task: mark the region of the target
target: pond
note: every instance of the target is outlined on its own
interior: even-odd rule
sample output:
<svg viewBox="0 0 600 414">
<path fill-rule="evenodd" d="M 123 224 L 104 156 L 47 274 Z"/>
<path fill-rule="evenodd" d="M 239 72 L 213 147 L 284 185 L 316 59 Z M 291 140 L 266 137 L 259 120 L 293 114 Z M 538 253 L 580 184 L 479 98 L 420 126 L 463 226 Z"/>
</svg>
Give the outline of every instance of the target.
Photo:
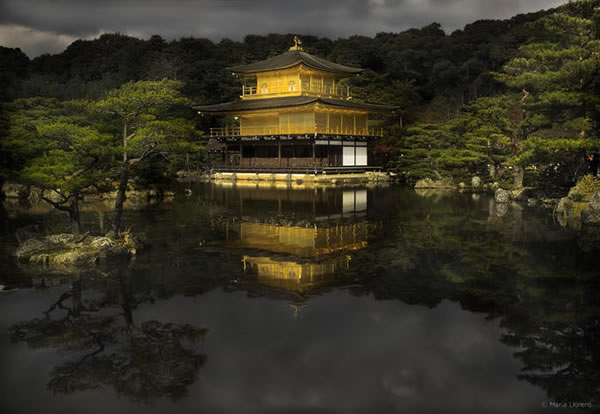
<svg viewBox="0 0 600 414">
<path fill-rule="evenodd" d="M 598 230 L 573 231 L 555 223 L 549 210 L 495 204 L 488 195 L 421 193 L 400 186 L 321 188 L 299 186 L 279 188 L 265 184 L 194 185 L 190 196 L 179 190 L 176 200 L 148 206 L 129 206 L 123 217 L 127 227 L 144 233 L 153 246 L 130 260 L 103 263 L 71 273 L 17 265 L 9 255 L 27 229 L 60 229 L 62 217 L 40 206 L 5 205 L 1 238 L 0 347 L 0 413 L 162 413 L 166 412 L 299 413 L 474 412 L 483 413 L 590 412 L 600 401 L 600 294 Z M 88 205 L 83 212 L 83 229 L 100 233 L 108 219 L 107 207 Z"/>
</svg>

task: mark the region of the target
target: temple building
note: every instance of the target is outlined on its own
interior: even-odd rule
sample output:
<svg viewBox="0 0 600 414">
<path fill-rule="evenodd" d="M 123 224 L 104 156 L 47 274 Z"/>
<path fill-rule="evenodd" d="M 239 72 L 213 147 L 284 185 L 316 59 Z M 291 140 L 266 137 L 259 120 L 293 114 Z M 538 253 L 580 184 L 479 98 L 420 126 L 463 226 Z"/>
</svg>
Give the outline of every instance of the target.
<svg viewBox="0 0 600 414">
<path fill-rule="evenodd" d="M 360 172 L 376 169 L 372 162 L 372 153 L 375 141 L 382 136 L 382 130 L 369 127 L 369 117 L 376 114 L 390 113 L 394 107 L 357 102 L 353 101 L 348 87 L 341 81 L 345 78 L 359 74 L 364 70 L 327 61 L 304 52 L 299 39 L 295 37 L 295 45 L 281 55 L 258 62 L 229 68 L 233 73 L 243 79 L 241 100 L 221 104 L 195 107 L 200 114 L 214 114 L 223 116 L 223 126 L 210 129 L 210 136 L 220 143 L 215 169 L 220 171 L 329 173 Z"/>
</svg>

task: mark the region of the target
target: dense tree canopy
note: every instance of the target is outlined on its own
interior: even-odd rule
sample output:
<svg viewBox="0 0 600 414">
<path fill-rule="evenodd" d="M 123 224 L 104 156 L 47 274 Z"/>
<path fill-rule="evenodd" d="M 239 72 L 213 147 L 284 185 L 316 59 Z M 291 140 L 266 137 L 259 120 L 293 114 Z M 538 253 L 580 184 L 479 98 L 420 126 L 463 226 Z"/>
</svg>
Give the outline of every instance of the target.
<svg viewBox="0 0 600 414">
<path fill-rule="evenodd" d="M 107 117 L 106 123 L 114 129 L 121 138 L 120 147 L 122 154 L 122 162 L 118 170 L 120 179 L 112 228 L 115 233 L 119 233 L 121 216 L 132 167 L 157 155 L 166 157 L 171 153 L 186 151 L 198 154 L 203 148 L 194 143 L 193 139 L 196 135 L 193 124 L 183 118 L 177 117 L 173 110 L 175 106 L 190 105 L 189 101 L 182 96 L 179 91 L 183 85 L 177 81 L 164 79 L 160 81 L 149 81 L 129 82 L 116 89 L 109 91 L 108 96 L 104 99 L 96 103 L 96 109 Z"/>
<path fill-rule="evenodd" d="M 80 101 L 61 102 L 53 99 L 22 99 L 13 102 L 9 107 L 9 133 L 2 143 L 2 149 L 13 156 L 14 165 L 20 168 L 12 173 L 18 181 L 34 185 L 42 189 L 41 198 L 60 210 L 67 211 L 70 216 L 73 234 L 78 234 L 80 225 L 79 212 L 79 199 L 84 191 L 104 181 L 111 167 L 110 161 L 114 154 L 110 135 L 100 132 L 89 123 L 88 116 L 90 109 L 88 102 Z"/>
<path fill-rule="evenodd" d="M 73 233 L 79 233 L 79 200 L 86 191 L 112 191 L 112 180 L 120 179 L 112 229 L 118 233 L 123 204 L 131 175 L 135 177 L 139 169 L 131 167 L 146 164 L 143 173 L 155 183 L 159 183 L 175 173 L 179 169 L 188 167 L 203 154 L 203 147 L 199 142 L 194 124 L 183 117 L 189 109 L 189 101 L 180 94 L 181 82 L 166 80 L 130 82 L 117 89 L 109 91 L 105 99 L 98 101 L 61 101 L 51 98 L 22 98 L 5 105 L 6 129 L 1 144 L 2 154 L 7 153 L 5 174 L 12 180 L 42 188 L 41 198 L 58 209 L 69 212 Z M 177 106 L 184 106 L 183 114 Z"/>
<path fill-rule="evenodd" d="M 353 91 L 354 99 L 394 105 L 398 108 L 393 116 L 373 122 L 385 128 L 385 137 L 377 146 L 377 162 L 399 173 L 402 178 L 409 180 L 438 175 L 458 177 L 487 169 L 509 168 L 513 171 L 515 185 L 521 185 L 525 170 L 560 169 L 563 182 L 572 182 L 585 168 L 585 151 L 598 150 L 597 138 L 600 119 L 600 78 L 598 74 L 600 15 L 596 10 L 600 5 L 600 0 L 579 0 L 550 10 L 516 16 L 507 20 L 480 20 L 447 35 L 437 23 L 396 33 L 380 33 L 373 37 L 359 36 L 336 40 L 302 35 L 303 46 L 307 52 L 344 64 L 363 67 L 367 71 L 361 76 L 345 80 Z M 145 40 L 119 34 L 105 34 L 94 40 L 77 40 L 61 54 L 41 56 L 30 60 L 18 50 L 0 48 L 2 99 L 44 97 L 62 100 L 81 99 L 109 101 L 107 92 L 135 82 L 168 80 L 181 82 L 179 90 L 190 102 L 208 104 L 237 99 L 240 93 L 240 80 L 228 73 L 227 66 L 252 62 L 283 53 L 293 42 L 293 34 L 248 35 L 241 43 L 227 39 L 216 43 L 206 39 L 189 38 L 167 41 L 157 35 Z M 213 119 L 198 117 L 191 111 L 179 111 L 174 117 L 194 123 L 197 130 L 207 131 Z M 13 169 L 12 160 L 2 155 L 2 179 Z M 0 118 L 0 135 L 7 131 Z"/>
<path fill-rule="evenodd" d="M 490 75 L 499 82 L 500 87 L 493 96 L 480 98 L 462 107 L 460 113 L 446 117 L 445 122 L 426 127 L 419 125 L 408 128 L 401 136 L 396 168 L 406 179 L 441 175 L 459 176 L 473 173 L 477 166 L 486 163 L 493 173 L 502 165 L 511 168 L 515 187 L 522 186 L 526 168 L 532 168 L 538 172 L 547 170 L 560 171 L 560 180 L 569 185 L 585 172 L 586 154 L 598 150 L 599 113 L 598 83 L 600 79 L 600 39 L 597 28 L 598 14 L 592 6 L 599 5 L 597 1 L 584 1 L 566 4 L 560 12 L 543 16 L 525 26 L 529 33 L 528 39 L 500 69 Z"/>
</svg>

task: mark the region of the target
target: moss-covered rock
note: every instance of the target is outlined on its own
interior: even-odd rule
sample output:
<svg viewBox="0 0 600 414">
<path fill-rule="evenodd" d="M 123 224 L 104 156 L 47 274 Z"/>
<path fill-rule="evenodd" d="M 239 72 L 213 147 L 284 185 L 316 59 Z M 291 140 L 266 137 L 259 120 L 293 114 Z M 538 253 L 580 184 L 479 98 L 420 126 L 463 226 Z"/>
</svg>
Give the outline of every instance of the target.
<svg viewBox="0 0 600 414">
<path fill-rule="evenodd" d="M 101 260 L 113 257 L 133 255 L 146 246 L 140 237 L 129 233 L 124 233 L 115 238 L 101 236 L 93 236 L 87 235 L 75 236 L 71 234 L 60 234 L 29 239 L 22 243 L 16 250 L 14 254 L 18 261 L 49 267 L 75 267 L 93 264 Z"/>
<path fill-rule="evenodd" d="M 581 211 L 581 219 L 584 224 L 589 224 L 596 225 L 600 224 L 600 210 L 586 209 Z"/>
<path fill-rule="evenodd" d="M 576 186 L 572 187 L 567 197 L 571 200 L 578 202 L 582 201 L 585 202 L 589 202 L 594 194 L 600 191 L 600 179 L 591 175 L 586 175 L 578 182 Z"/>
<path fill-rule="evenodd" d="M 569 201 L 567 197 L 564 197 L 560 199 L 556 207 L 555 212 L 557 213 L 564 214 L 566 210 L 567 210 L 569 206 L 568 205 Z"/>
<path fill-rule="evenodd" d="M 418 180 L 415 185 L 414 189 L 439 189 L 443 190 L 452 189 L 458 188 L 452 179 L 447 179 L 433 180 L 429 178 L 423 178 L 425 179 Z"/>
<path fill-rule="evenodd" d="M 600 211 L 600 191 L 596 191 L 592 197 L 591 197 L 589 206 L 590 206 L 591 209 L 594 210 Z"/>
<path fill-rule="evenodd" d="M 496 203 L 501 203 L 499 204 L 507 203 L 510 201 L 510 197 L 509 193 L 505 190 L 501 188 L 500 188 L 498 189 L 497 189 L 494 195 L 494 199 Z"/>
<path fill-rule="evenodd" d="M 2 187 L 2 193 L 4 197 L 8 198 L 23 199 L 28 197 L 29 193 L 29 187 L 24 185 L 11 183 L 5 183 Z"/>
<path fill-rule="evenodd" d="M 561 218 L 561 223 L 572 224 L 576 227 L 581 226 L 581 223 L 591 225 L 596 225 L 600 224 L 600 179 L 591 175 L 587 175 L 580 180 L 577 185 L 570 190 L 568 196 L 562 198 L 559 202 L 555 211 L 557 215 Z"/>
</svg>

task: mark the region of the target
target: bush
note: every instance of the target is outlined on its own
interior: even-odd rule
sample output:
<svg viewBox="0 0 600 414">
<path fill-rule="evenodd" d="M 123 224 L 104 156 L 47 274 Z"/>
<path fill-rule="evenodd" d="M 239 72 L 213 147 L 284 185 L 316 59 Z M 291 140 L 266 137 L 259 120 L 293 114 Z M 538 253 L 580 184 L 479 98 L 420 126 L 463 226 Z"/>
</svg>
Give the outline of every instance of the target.
<svg viewBox="0 0 600 414">
<path fill-rule="evenodd" d="M 585 175 L 577 184 L 577 185 L 570 190 L 568 196 L 569 199 L 575 201 L 589 201 L 595 192 L 600 191 L 600 179 L 591 175 Z"/>
</svg>

